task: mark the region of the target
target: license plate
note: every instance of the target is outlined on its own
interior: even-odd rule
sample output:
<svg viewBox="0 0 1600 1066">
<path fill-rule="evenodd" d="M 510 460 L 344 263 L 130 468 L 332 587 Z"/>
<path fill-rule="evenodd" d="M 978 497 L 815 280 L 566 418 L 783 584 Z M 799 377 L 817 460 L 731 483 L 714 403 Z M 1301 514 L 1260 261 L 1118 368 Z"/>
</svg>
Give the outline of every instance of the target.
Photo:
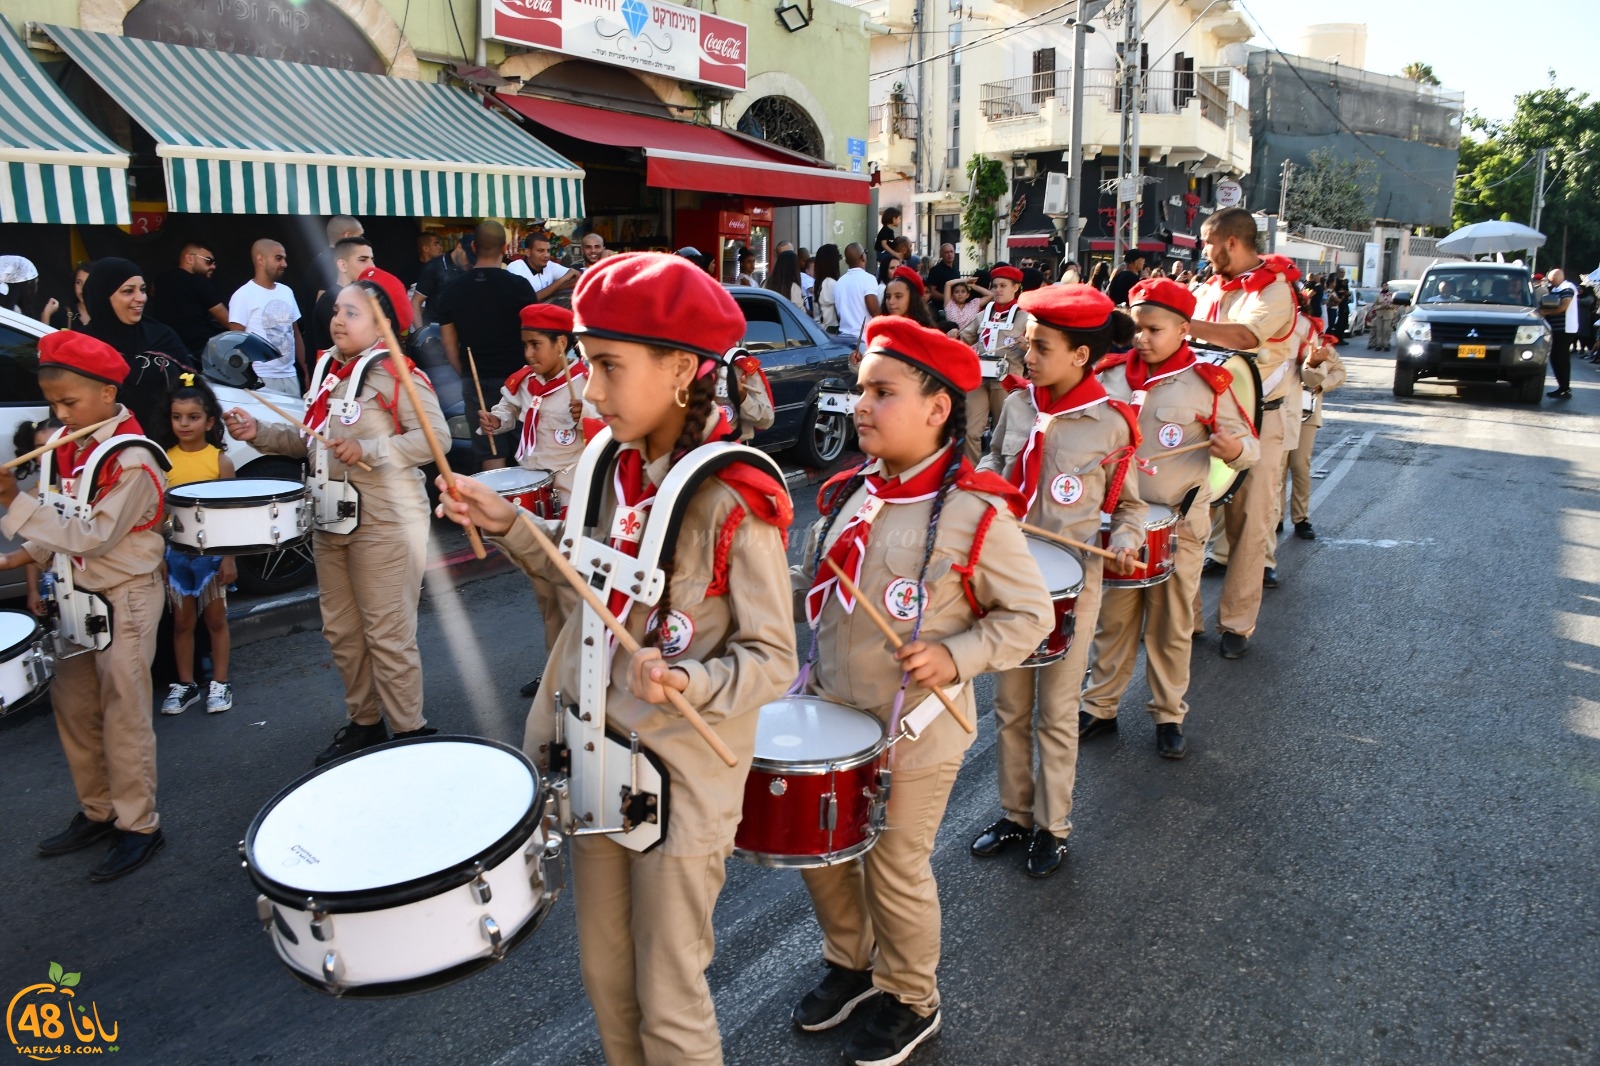
<svg viewBox="0 0 1600 1066">
<path fill-rule="evenodd" d="M 1473 345 L 1463 344 L 1458 347 L 1457 357 L 1463 359 L 1482 359 L 1486 358 L 1487 352 L 1487 345 Z"/>
</svg>

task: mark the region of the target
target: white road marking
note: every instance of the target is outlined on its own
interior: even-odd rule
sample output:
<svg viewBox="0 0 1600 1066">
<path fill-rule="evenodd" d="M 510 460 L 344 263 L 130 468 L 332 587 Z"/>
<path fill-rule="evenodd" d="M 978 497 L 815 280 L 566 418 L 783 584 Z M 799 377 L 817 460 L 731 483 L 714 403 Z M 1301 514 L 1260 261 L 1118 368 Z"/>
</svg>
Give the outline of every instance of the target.
<svg viewBox="0 0 1600 1066">
<path fill-rule="evenodd" d="M 1328 495 L 1345 476 L 1358 458 L 1363 448 L 1373 440 L 1377 431 L 1369 430 L 1358 438 L 1353 434 L 1348 435 L 1323 452 L 1313 472 L 1313 477 L 1318 476 L 1318 470 L 1324 470 L 1330 453 L 1348 444 L 1354 443 L 1341 458 L 1331 473 L 1327 473 L 1322 483 L 1313 492 L 1307 508 L 1307 520 Z M 1294 533 L 1292 525 L 1285 521 L 1283 533 L 1279 535 L 1279 545 L 1285 544 Z M 1319 543 L 1339 544 L 1339 541 L 1325 541 L 1319 538 Z M 1289 509 L 1285 506 L 1285 514 Z"/>
<path fill-rule="evenodd" d="M 1319 538 L 1318 544 L 1334 547 L 1372 547 L 1386 549 L 1401 547 L 1414 547 L 1432 546 L 1437 543 L 1434 538 L 1412 539 L 1383 539 L 1349 538 L 1345 539 Z"/>
</svg>

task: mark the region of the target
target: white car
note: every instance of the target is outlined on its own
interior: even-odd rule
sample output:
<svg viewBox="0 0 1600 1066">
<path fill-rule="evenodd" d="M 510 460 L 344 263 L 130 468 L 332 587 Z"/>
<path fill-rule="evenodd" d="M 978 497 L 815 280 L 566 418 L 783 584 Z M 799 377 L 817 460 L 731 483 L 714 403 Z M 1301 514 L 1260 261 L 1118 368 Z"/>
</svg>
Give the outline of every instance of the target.
<svg viewBox="0 0 1600 1066">
<path fill-rule="evenodd" d="M 49 412 L 37 385 L 38 339 L 55 330 L 49 326 L 5 308 L 0 308 L 0 392 L 0 456 L 13 457 L 12 443 L 20 423 L 40 421 Z M 238 561 L 240 587 L 251 592 L 281 592 L 302 585 L 315 574 L 308 542 L 296 547 L 265 555 L 241 557 Z M 301 480 L 304 465 L 297 460 L 263 454 L 247 444 L 229 439 L 226 451 L 240 476 L 275 477 Z M 224 410 L 239 406 L 262 422 L 284 421 L 239 389 L 208 381 Z M 25 570 L 0 571 L 0 597 L 22 596 L 25 591 Z M 286 396 L 274 398 L 273 403 L 297 417 L 303 414 L 305 404 L 301 399 Z M 20 545 L 15 541 L 0 536 L 0 551 L 13 551 Z"/>
</svg>

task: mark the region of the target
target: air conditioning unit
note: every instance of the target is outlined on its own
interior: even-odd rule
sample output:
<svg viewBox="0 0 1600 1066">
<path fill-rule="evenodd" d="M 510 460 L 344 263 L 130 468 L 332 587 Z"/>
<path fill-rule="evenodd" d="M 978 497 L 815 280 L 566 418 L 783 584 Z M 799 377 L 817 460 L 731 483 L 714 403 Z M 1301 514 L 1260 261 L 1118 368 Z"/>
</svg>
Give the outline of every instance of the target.
<svg viewBox="0 0 1600 1066">
<path fill-rule="evenodd" d="M 1064 173 L 1052 172 L 1046 176 L 1046 186 L 1043 203 L 1043 211 L 1047 216 L 1064 215 L 1067 211 L 1068 176 Z"/>
</svg>

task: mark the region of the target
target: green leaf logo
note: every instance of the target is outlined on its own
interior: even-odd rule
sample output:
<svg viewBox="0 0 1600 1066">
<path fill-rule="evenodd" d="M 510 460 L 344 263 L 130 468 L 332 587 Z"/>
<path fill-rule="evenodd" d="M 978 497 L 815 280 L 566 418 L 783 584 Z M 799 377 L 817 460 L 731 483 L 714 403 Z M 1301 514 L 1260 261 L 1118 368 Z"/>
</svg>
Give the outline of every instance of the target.
<svg viewBox="0 0 1600 1066">
<path fill-rule="evenodd" d="M 63 976 L 63 968 L 56 962 L 49 963 L 49 974 L 51 982 L 55 983 L 59 983 Z"/>
<path fill-rule="evenodd" d="M 60 979 L 60 985 L 67 987 L 72 987 L 77 985 L 81 977 L 81 973 L 75 972 L 70 972 L 63 975 Z"/>
</svg>

